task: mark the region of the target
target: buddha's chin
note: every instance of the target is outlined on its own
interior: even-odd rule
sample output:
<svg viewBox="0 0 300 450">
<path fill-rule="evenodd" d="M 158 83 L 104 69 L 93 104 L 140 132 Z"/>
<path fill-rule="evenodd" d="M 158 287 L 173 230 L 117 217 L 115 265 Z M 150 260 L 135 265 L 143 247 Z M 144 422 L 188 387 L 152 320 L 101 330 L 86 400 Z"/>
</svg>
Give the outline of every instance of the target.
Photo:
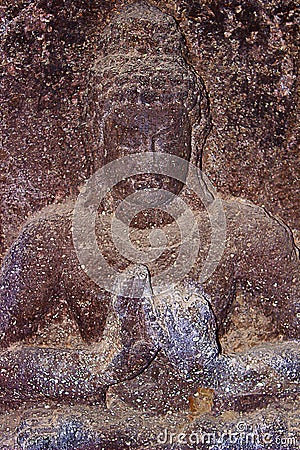
<svg viewBox="0 0 300 450">
<path fill-rule="evenodd" d="M 176 219 L 166 212 L 160 209 L 156 208 L 152 209 L 144 210 L 135 215 L 130 224 L 131 227 L 141 229 L 156 228 L 160 228 L 164 226 L 173 222 Z"/>
<path fill-rule="evenodd" d="M 172 223 L 176 218 L 178 207 L 174 202 L 176 198 L 181 192 L 184 185 L 182 182 L 166 177 L 159 179 L 159 186 L 155 184 L 152 178 L 148 177 L 146 180 L 135 176 L 132 180 L 127 180 L 118 184 L 111 192 L 109 209 L 115 213 L 117 219 L 134 228 L 145 229 L 159 227 Z"/>
</svg>

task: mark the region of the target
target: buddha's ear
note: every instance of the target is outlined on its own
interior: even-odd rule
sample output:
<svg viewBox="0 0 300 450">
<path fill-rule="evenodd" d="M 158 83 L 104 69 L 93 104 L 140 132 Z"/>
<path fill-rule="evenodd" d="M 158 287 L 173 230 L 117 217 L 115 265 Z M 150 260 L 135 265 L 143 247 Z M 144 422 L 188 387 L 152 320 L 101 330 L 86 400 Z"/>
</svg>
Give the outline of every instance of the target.
<svg viewBox="0 0 300 450">
<path fill-rule="evenodd" d="M 194 92 L 190 94 L 193 95 L 196 100 L 192 109 L 188 112 L 191 130 L 191 154 L 190 163 L 199 169 L 198 178 L 203 195 L 207 205 L 211 204 L 214 200 L 213 192 L 210 188 L 206 177 L 203 177 L 202 170 L 202 160 L 203 150 L 208 136 L 212 127 L 212 124 L 210 112 L 209 98 L 202 79 L 191 67 L 195 77 L 195 81 Z M 189 180 L 190 172 L 187 179 L 187 184 L 189 184 Z"/>
<path fill-rule="evenodd" d="M 102 86 L 97 79 L 90 78 L 83 100 L 82 121 L 83 137 L 86 155 L 90 162 L 90 170 L 88 174 L 88 177 L 105 164 L 106 158 L 104 139 L 104 128 L 106 120 L 110 113 L 112 107 L 111 103 L 102 98 Z"/>
<path fill-rule="evenodd" d="M 191 128 L 191 162 L 202 171 L 202 155 L 204 146 L 212 126 L 210 111 L 209 98 L 202 79 L 199 75 L 194 72 L 196 81 L 194 94 L 197 98 L 194 107 L 189 112 L 189 117 Z"/>
</svg>

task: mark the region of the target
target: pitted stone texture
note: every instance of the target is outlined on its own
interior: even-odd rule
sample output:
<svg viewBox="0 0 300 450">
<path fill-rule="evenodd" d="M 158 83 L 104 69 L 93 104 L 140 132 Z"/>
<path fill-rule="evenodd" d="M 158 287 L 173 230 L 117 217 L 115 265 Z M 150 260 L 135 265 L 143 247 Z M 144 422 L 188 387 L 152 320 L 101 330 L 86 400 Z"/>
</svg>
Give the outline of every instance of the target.
<svg viewBox="0 0 300 450">
<path fill-rule="evenodd" d="M 2 311 L 1 326 L 2 340 L 7 343 L 19 340 L 34 333 L 46 313 L 57 308 L 57 302 L 62 301 L 67 303 L 84 339 L 88 342 L 96 341 L 102 336 L 111 296 L 104 289 L 98 286 L 86 275 L 78 260 L 73 245 L 71 228 L 73 201 L 60 205 L 56 205 L 46 208 L 26 225 L 5 259 L 2 269 L 0 294 Z M 293 338 L 298 336 L 299 306 L 298 302 L 299 288 L 299 262 L 289 231 L 258 207 L 234 201 L 224 202 L 227 224 L 227 238 L 225 251 L 219 266 L 213 275 L 204 285 L 205 290 L 210 294 L 220 333 L 224 333 L 229 325 L 231 313 L 235 305 L 235 292 L 238 287 L 246 294 L 250 289 L 252 303 L 247 310 L 258 309 L 269 317 L 276 335 L 280 334 Z M 96 233 L 101 251 L 108 263 L 118 271 L 124 270 L 130 264 L 115 248 L 112 241 L 109 216 L 105 222 L 98 220 L 96 224 Z M 189 276 L 197 282 L 210 245 L 210 229 L 206 214 L 197 212 L 197 219 L 202 229 L 199 257 Z M 178 247 L 174 245 L 149 267 L 151 275 L 173 263 Z M 133 239 L 140 242 L 144 232 L 138 229 Z"/>
<path fill-rule="evenodd" d="M 96 158 L 86 137 L 85 94 L 87 83 L 87 70 L 99 48 L 99 36 L 107 14 L 119 2 L 79 3 L 42 2 L 18 3 L 7 5 L 8 21 L 4 23 L 4 46 L 6 69 L 3 94 L 4 114 L 4 150 L 1 154 L 2 176 L 3 250 L 16 240 L 4 263 L 1 298 L 3 310 L 1 337 L 8 343 L 33 336 L 43 321 L 50 321 L 60 301 L 79 331 L 84 352 L 103 335 L 111 299 L 88 279 L 79 266 L 72 246 L 70 229 L 72 204 L 57 206 L 30 220 L 17 237 L 25 217 L 48 203 L 57 202 L 76 189 L 83 179 L 93 172 Z M 294 181 L 292 192 L 298 189 L 295 146 L 296 136 L 294 124 L 295 90 L 293 1 L 286 6 L 276 1 L 267 6 L 260 2 L 226 5 L 210 1 L 198 6 L 193 2 L 158 2 L 162 9 L 175 10 L 191 50 L 193 65 L 204 79 L 209 90 L 212 114 L 215 122 L 204 154 L 203 163 L 214 181 L 226 192 L 251 198 L 275 211 L 273 203 L 280 208 L 275 212 L 295 228 L 297 217 L 294 197 L 288 197 L 286 179 Z M 220 267 L 204 288 L 212 295 L 213 308 L 222 334 L 233 329 L 236 292 L 241 292 L 249 306 L 245 313 L 255 318 L 258 310 L 269 319 L 268 336 L 259 335 L 263 339 L 297 336 L 299 313 L 297 306 L 299 295 L 299 263 L 289 230 L 261 209 L 228 199 L 225 203 L 228 226 L 227 246 Z M 26 436 L 28 448 L 79 446 L 88 438 L 80 423 L 71 420 L 58 431 L 52 423 L 49 431 Z M 142 439 L 142 449 L 149 441 L 136 432 L 141 428 L 136 423 L 123 433 L 118 425 L 115 438 L 111 428 L 107 431 L 104 446 L 137 446 L 137 437 Z M 186 386 L 162 359 L 165 371 L 160 373 L 153 364 L 154 378 L 163 374 L 163 395 L 168 380 L 183 387 L 182 399 L 174 398 L 179 409 L 187 406 L 191 385 Z M 207 216 L 198 209 L 199 219 L 203 226 L 202 247 L 197 268 L 189 275 L 196 280 L 210 243 Z M 287 378 L 293 377 L 297 357 L 287 361 L 279 355 L 280 369 Z M 121 270 L 126 269 L 127 263 L 112 252 L 111 260 Z M 219 407 L 241 410 L 241 405 L 230 399 Z M 111 255 L 111 243 L 104 240 L 100 246 Z M 247 345 L 252 342 L 249 330 L 244 329 L 238 340 L 247 335 Z M 159 270 L 171 255 L 167 255 L 152 270 Z M 100 431 L 91 445 L 102 445 Z M 153 386 L 153 380 L 147 386 L 145 399 Z M 102 227 L 98 228 L 99 236 L 106 237 Z M 262 408 L 262 400 L 259 395 L 256 406 Z M 25 362 L 22 349 L 19 365 Z M 254 406 L 254 397 L 250 396 L 250 408 Z M 159 388 L 155 399 L 161 401 Z M 135 420 L 138 415 L 136 410 L 132 413 Z M 24 396 L 32 394 L 24 389 Z"/>
<path fill-rule="evenodd" d="M 256 412 L 238 413 L 231 410 L 224 411 L 219 417 L 212 414 L 189 416 L 185 414 L 172 414 L 156 417 L 149 412 L 139 413 L 130 409 L 125 410 L 123 404 L 115 404 L 108 410 L 104 410 L 97 405 L 93 406 L 77 406 L 63 407 L 53 404 L 44 404 L 34 411 L 27 407 L 20 409 L 16 412 L 10 411 L 2 412 L 0 421 L 1 425 L 0 446 L 1 450 L 39 450 L 43 449 L 60 450 L 66 450 L 71 448 L 75 450 L 118 450 L 123 449 L 154 450 L 187 450 L 195 448 L 195 439 L 198 439 L 197 448 L 207 450 L 208 433 L 210 433 L 211 443 L 215 442 L 225 433 L 240 433 L 240 439 L 243 439 L 243 432 L 249 434 L 248 442 L 240 440 L 243 450 L 258 450 L 262 447 L 267 450 L 295 450 L 299 441 L 299 431 L 296 427 L 298 402 L 278 399 L 271 408 L 263 408 Z M 214 450 L 235 450 L 237 442 L 230 442 L 229 437 L 225 436 L 223 440 L 214 446 Z M 251 431 L 257 435 L 256 439 L 251 439 Z M 184 433 L 185 437 L 179 434 Z"/>
<path fill-rule="evenodd" d="M 203 153 L 203 168 L 220 191 L 242 197 L 264 206 L 274 214 L 282 219 L 292 228 L 299 231 L 299 208 L 298 201 L 300 189 L 299 156 L 299 133 L 298 129 L 299 113 L 297 90 L 297 51 L 299 34 L 298 15 L 298 3 L 294 1 L 273 0 L 267 3 L 260 0 L 252 1 L 208 1 L 200 3 L 196 1 L 184 1 L 179 3 L 181 21 L 180 27 L 186 37 L 194 66 L 203 79 L 209 94 L 213 126 Z"/>
<path fill-rule="evenodd" d="M 68 305 L 69 315 L 76 323 L 81 335 L 83 349 L 14 349 L 4 350 L 2 354 L 4 372 L 2 389 L 7 400 L 13 391 L 15 399 L 42 398 L 61 398 L 64 402 L 70 399 L 94 397 L 98 390 L 128 378 L 134 378 L 123 400 L 131 402 L 131 396 L 141 395 L 138 386 L 142 387 L 148 409 L 160 411 L 162 395 L 165 391 L 177 410 L 187 408 L 189 396 L 202 381 L 205 388 L 217 388 L 211 379 L 225 382 L 220 389 L 221 405 L 226 386 L 234 396 L 243 395 L 243 376 L 248 377 L 251 385 L 244 387 L 254 393 L 258 376 L 264 380 L 267 363 L 253 363 L 252 376 L 246 376 L 244 359 L 242 355 L 240 378 L 230 377 L 235 371 L 233 359 L 224 360 L 217 357 L 218 352 L 216 323 L 206 298 L 197 287 L 197 277 L 209 246 L 209 229 L 201 238 L 199 259 L 187 278 L 187 288 L 180 286 L 177 296 L 170 292 L 169 299 L 162 297 L 158 321 L 168 335 L 161 335 L 159 328 L 157 339 L 152 333 L 151 316 L 156 316 L 151 300 L 138 299 L 132 303 L 126 297 L 115 303 L 111 295 L 89 279 L 77 259 L 71 236 L 72 202 L 65 204 L 48 207 L 27 224 L 5 260 L 3 267 L 1 297 L 1 329 L 4 346 L 29 337 L 35 346 L 33 337 L 45 312 L 57 311 L 57 300 Z M 288 230 L 258 207 L 233 201 L 224 203 L 228 228 L 228 242 L 220 266 L 205 285 L 205 289 L 210 290 L 212 307 L 219 325 L 219 332 L 225 331 L 230 322 L 230 313 L 234 304 L 234 292 L 237 285 L 244 289 L 245 295 L 249 286 L 257 292 L 247 310 L 260 309 L 270 317 L 276 337 L 295 338 L 299 330 L 297 313 L 299 285 L 298 259 Z M 110 227 L 98 220 L 96 234 L 110 264 L 119 270 L 125 270 L 129 263 L 112 250 L 112 242 L 108 239 Z M 278 383 L 285 393 L 291 375 L 283 370 L 282 377 L 271 376 L 257 393 L 262 398 L 277 390 Z M 274 361 L 281 361 L 280 344 L 273 343 L 270 351 Z M 174 248 L 157 263 L 156 270 L 171 262 Z M 167 356 L 167 363 L 153 362 L 159 349 Z M 50 367 L 62 373 L 50 392 L 49 378 L 58 379 Z M 283 362 L 290 371 L 299 358 L 295 352 L 295 357 Z M 184 332 L 197 339 L 192 346 L 184 344 Z M 112 353 L 115 345 L 116 351 L 106 366 L 102 359 Z M 146 379 L 136 377 L 149 366 Z M 198 220 L 203 225 L 205 216 L 198 212 Z M 117 312 L 109 319 L 112 304 Z M 193 302 L 185 308 L 184 303 L 188 297 Z M 259 244 L 264 250 L 264 259 L 259 251 Z M 145 231 L 136 229 L 138 238 Z M 76 375 L 84 370 L 83 379 Z M 114 330 L 119 328 L 119 340 Z M 282 273 L 282 267 L 286 267 L 287 273 Z M 156 368 L 163 366 L 163 373 Z M 31 367 L 29 361 L 37 363 Z M 290 343 L 289 352 L 294 348 Z M 196 299 L 200 305 L 193 304 Z M 155 264 L 149 271 L 155 270 Z M 126 281 L 126 290 L 130 288 Z M 173 384 L 168 381 L 173 377 Z"/>
<path fill-rule="evenodd" d="M 265 206 L 295 230 L 295 237 L 299 241 L 299 214 L 297 203 L 299 184 L 297 141 L 296 54 L 298 29 L 296 17 L 297 3 L 293 1 L 273 0 L 267 4 L 261 1 L 241 2 L 206 2 L 202 5 L 195 1 L 162 0 L 148 2 L 177 18 L 187 42 L 193 65 L 204 80 L 209 95 L 214 125 L 204 152 L 203 166 L 219 189 L 236 196 L 240 195 Z M 13 2 L 4 1 L 1 12 L 4 19 L 1 38 L 3 46 L 5 68 L 1 101 L 4 118 L 3 124 L 4 144 L 0 154 L 1 168 L 1 248 L 2 255 L 16 237 L 24 219 L 35 211 L 66 196 L 80 184 L 93 170 L 94 155 L 90 153 L 90 141 L 86 142 L 86 132 L 83 112 L 88 70 L 99 50 L 99 38 L 114 9 L 120 9 L 125 2 L 98 0 L 92 3 L 84 1 L 26 2 L 18 0 Z"/>
</svg>

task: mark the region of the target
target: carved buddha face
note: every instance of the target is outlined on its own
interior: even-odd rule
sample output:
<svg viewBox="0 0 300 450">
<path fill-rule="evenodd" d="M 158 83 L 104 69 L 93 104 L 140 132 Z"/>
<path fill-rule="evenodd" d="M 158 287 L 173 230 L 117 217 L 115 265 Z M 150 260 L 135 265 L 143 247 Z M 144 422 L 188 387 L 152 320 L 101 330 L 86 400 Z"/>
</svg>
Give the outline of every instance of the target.
<svg viewBox="0 0 300 450">
<path fill-rule="evenodd" d="M 163 105 L 155 103 L 149 104 L 136 104 L 119 105 L 112 109 L 105 122 L 103 130 L 105 155 L 104 153 L 104 164 L 134 153 L 153 152 L 153 157 L 155 160 L 155 153 L 160 153 L 173 154 L 189 161 L 191 154 L 191 133 L 188 115 L 184 107 L 178 103 L 169 103 L 164 109 Z M 175 179 L 157 174 L 150 174 L 133 175 L 127 182 L 122 182 L 118 188 L 118 195 L 122 198 L 138 190 L 145 189 L 161 189 L 166 190 L 178 195 L 183 186 L 183 183 Z M 187 175 L 185 167 L 183 167 L 182 179 L 185 179 Z"/>
<path fill-rule="evenodd" d="M 191 136 L 197 128 L 200 122 L 201 101 L 204 97 L 204 88 L 192 68 L 187 62 L 184 40 L 174 19 L 143 2 L 138 2 L 116 14 L 102 33 L 99 44 L 100 53 L 91 70 L 87 107 L 87 120 L 90 136 L 92 166 L 94 170 L 112 161 L 134 153 L 152 152 L 154 161 L 156 152 L 175 155 L 189 161 L 191 160 Z M 178 196 L 185 182 L 158 174 L 154 172 L 135 175 L 117 185 L 114 190 L 114 199 L 122 200 L 139 190 L 162 189 Z M 187 166 L 181 164 L 179 178 L 185 181 L 187 177 Z M 195 159 L 193 150 L 193 164 Z"/>
</svg>

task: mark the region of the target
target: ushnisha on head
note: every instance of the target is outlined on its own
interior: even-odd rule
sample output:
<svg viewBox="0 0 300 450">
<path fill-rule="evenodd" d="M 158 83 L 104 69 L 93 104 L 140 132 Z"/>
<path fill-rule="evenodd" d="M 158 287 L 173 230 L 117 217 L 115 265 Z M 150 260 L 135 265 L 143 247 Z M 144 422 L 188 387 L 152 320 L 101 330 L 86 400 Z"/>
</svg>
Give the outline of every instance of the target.
<svg viewBox="0 0 300 450">
<path fill-rule="evenodd" d="M 197 156 L 208 128 L 208 112 L 206 96 L 202 82 L 185 60 L 186 51 L 183 38 L 174 19 L 170 16 L 144 2 L 139 2 L 124 9 L 113 17 L 101 36 L 100 53 L 93 66 L 87 91 L 86 115 L 94 161 L 94 171 L 111 161 L 133 153 L 146 152 L 159 152 L 173 154 L 197 164 Z M 121 198 L 139 189 L 158 188 L 168 190 L 177 195 L 183 187 L 183 182 L 160 175 L 149 174 L 134 176 L 119 188 Z"/>
</svg>

